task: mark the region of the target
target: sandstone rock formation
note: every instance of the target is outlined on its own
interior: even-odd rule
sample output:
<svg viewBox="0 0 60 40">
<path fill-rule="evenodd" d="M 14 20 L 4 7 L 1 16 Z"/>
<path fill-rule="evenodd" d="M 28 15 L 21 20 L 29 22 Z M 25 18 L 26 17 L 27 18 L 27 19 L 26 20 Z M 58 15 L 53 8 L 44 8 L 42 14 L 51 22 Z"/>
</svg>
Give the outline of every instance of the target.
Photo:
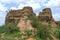
<svg viewBox="0 0 60 40">
<path fill-rule="evenodd" d="M 12 23 L 10 22 L 16 23 L 18 27 L 21 32 L 21 33 L 25 34 L 24 30 L 25 31 L 26 30 L 30 31 L 29 30 L 31 31 L 31 35 L 26 39 L 28 40 L 35 40 L 35 38 L 31 37 L 33 36 L 37 33 L 37 29 L 35 27 L 34 29 L 31 23 L 32 21 L 28 18 L 32 17 L 32 19 L 34 18 L 31 16 L 36 16 L 35 13 L 34 13 L 32 8 L 28 6 L 26 7 L 22 8 L 24 9 L 15 10 L 11 10 L 7 13 L 5 23 Z M 51 9 L 50 8 L 46 8 L 42 10 L 43 11 L 39 13 L 37 22 L 41 23 L 42 24 L 45 26 L 50 25 L 53 27 L 56 27 L 58 25 L 56 24 L 60 25 L 60 21 L 59 23 L 56 23 L 53 18 L 52 15 Z M 21 39 L 22 38 L 23 39 L 27 37 L 27 36 L 22 35 Z M 55 40 L 54 36 L 51 37 Z M 48 40 L 49 40 L 48 36 L 47 39 Z M 35 22 L 34 20 L 36 19 L 33 20 Z M 38 24 L 39 23 L 37 23 L 37 24 Z M 35 24 L 35 26 L 36 26 L 36 25 Z M 39 24 L 39 26 L 40 26 L 40 25 Z M 32 34 L 33 34 L 34 35 L 32 35 Z M 16 37 L 16 39 L 17 39 L 17 38 Z"/>
<path fill-rule="evenodd" d="M 18 23 L 21 18 L 24 19 L 26 19 L 31 16 L 35 15 L 31 7 L 27 6 L 27 7 L 22 8 L 24 9 L 16 10 L 12 10 L 8 12 L 10 13 L 7 13 L 5 23 L 10 23 L 11 22 Z"/>
<path fill-rule="evenodd" d="M 34 13 L 32 8 L 28 6 L 26 7 L 25 7 L 22 9 L 17 10 L 13 10 L 9 11 L 9 14 L 8 12 L 6 18 L 5 23 L 11 23 L 9 22 L 17 23 L 18 28 L 19 26 L 20 31 L 24 31 L 26 28 L 26 30 L 31 29 L 29 30 L 33 29 L 31 23 L 29 19 L 30 17 L 35 15 L 35 13 Z"/>
<path fill-rule="evenodd" d="M 46 8 L 44 9 L 43 10 L 43 11 L 39 13 L 38 19 L 40 23 L 42 23 L 44 25 L 50 25 L 54 27 L 56 27 L 57 26 L 52 16 L 52 13 L 50 8 Z"/>
<path fill-rule="evenodd" d="M 20 20 L 18 24 L 18 26 L 20 29 L 18 30 L 22 31 L 23 34 L 23 31 L 28 30 L 33 30 L 34 29 L 31 24 L 31 21 L 29 20 Z"/>
<path fill-rule="evenodd" d="M 30 29 L 28 30 L 34 29 L 31 24 L 31 20 L 29 20 L 30 17 L 35 15 L 36 17 L 35 13 L 34 13 L 32 8 L 28 6 L 26 7 L 22 8 L 24 9 L 15 10 L 11 10 L 7 13 L 5 23 L 11 23 L 9 22 L 17 23 L 17 26 L 21 29 L 19 30 L 24 31 L 26 28 L 27 30 Z M 44 25 L 50 25 L 56 27 L 57 26 L 55 21 L 54 20 L 52 16 L 52 13 L 50 8 L 46 8 L 42 10 L 43 11 L 39 13 L 38 17 L 38 21 Z"/>
</svg>

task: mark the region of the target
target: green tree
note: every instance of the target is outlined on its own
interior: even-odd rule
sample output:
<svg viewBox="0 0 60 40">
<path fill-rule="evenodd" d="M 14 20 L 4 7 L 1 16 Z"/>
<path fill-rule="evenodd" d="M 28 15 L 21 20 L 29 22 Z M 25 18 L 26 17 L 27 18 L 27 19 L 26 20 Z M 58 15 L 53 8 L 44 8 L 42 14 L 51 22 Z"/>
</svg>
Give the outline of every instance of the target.
<svg viewBox="0 0 60 40">
<path fill-rule="evenodd" d="M 59 27 L 54 30 L 54 34 L 59 40 L 60 38 L 60 28 Z"/>
<path fill-rule="evenodd" d="M 46 40 L 48 36 L 49 38 L 50 39 L 52 40 L 52 37 L 50 35 L 50 25 L 46 26 L 42 25 L 43 24 L 39 24 L 37 28 L 37 36 L 39 36 L 42 40 Z"/>
<path fill-rule="evenodd" d="M 7 34 L 8 33 L 18 32 L 19 30 L 16 24 L 14 23 L 9 23 L 4 26 L 4 30 Z"/>
<path fill-rule="evenodd" d="M 37 28 L 38 23 L 39 25 L 38 18 L 37 16 L 33 16 L 29 18 L 32 22 L 31 23 L 34 28 Z"/>
<path fill-rule="evenodd" d="M 2 25 L 1 27 L 0 25 L 0 34 L 3 33 L 4 33 L 4 26 L 6 25 Z"/>
</svg>

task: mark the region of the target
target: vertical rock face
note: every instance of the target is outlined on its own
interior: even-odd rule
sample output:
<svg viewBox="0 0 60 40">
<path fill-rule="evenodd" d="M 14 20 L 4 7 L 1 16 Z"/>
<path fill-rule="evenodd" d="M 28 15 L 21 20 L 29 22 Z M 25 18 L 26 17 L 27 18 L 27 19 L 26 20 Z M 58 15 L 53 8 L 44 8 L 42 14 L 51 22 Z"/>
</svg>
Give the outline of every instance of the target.
<svg viewBox="0 0 60 40">
<path fill-rule="evenodd" d="M 29 20 L 20 20 L 18 24 L 18 26 L 20 29 L 19 28 L 20 31 L 29 30 L 33 30 L 34 29 L 31 24 L 31 21 Z"/>
<path fill-rule="evenodd" d="M 52 27 L 56 27 L 56 24 L 52 16 L 52 13 L 50 8 L 46 8 L 42 10 L 42 13 L 41 11 L 38 17 L 39 22 L 43 24 L 44 25 L 51 25 Z"/>
<path fill-rule="evenodd" d="M 21 18 L 24 19 L 25 19 L 31 16 L 35 15 L 31 7 L 24 7 L 23 9 L 17 10 L 13 10 L 9 11 L 9 12 L 6 17 L 5 23 L 10 23 L 11 22 L 18 23 Z"/>
<path fill-rule="evenodd" d="M 31 23 L 30 24 L 31 21 L 27 18 L 31 18 L 30 17 L 35 15 L 35 14 L 32 9 L 32 8 L 28 6 L 26 7 L 22 8 L 24 9 L 17 10 L 13 10 L 9 11 L 9 12 L 6 17 L 5 23 L 11 23 L 9 22 L 17 23 L 17 25 L 21 31 L 24 31 L 26 29 L 31 29 L 29 30 L 33 29 Z"/>
<path fill-rule="evenodd" d="M 46 8 L 42 10 L 44 11 L 42 12 L 45 12 L 49 15 L 48 16 L 52 17 L 52 13 L 50 8 Z"/>
<path fill-rule="evenodd" d="M 36 17 L 35 13 L 34 13 L 32 8 L 28 6 L 26 7 L 25 7 L 22 9 L 17 10 L 13 10 L 9 11 L 7 15 L 6 14 L 6 18 L 5 23 L 11 23 L 9 22 L 17 23 L 17 25 L 21 31 L 25 31 L 23 30 L 28 29 L 26 30 L 30 29 L 28 30 L 34 29 L 31 24 L 31 21 L 29 19 L 30 17 L 35 15 Z M 44 25 L 51 25 L 53 28 L 53 26 L 56 27 L 56 24 L 53 18 L 52 17 L 51 9 L 50 8 L 46 8 L 41 11 L 43 12 L 40 12 L 38 18 L 39 22 L 43 24 Z"/>
</svg>

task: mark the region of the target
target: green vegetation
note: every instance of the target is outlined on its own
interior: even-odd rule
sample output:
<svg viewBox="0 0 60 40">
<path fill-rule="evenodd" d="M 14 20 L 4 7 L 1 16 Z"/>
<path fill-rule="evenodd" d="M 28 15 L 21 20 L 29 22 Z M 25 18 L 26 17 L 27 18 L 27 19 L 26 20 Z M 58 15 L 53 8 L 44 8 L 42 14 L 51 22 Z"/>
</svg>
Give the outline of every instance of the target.
<svg viewBox="0 0 60 40">
<path fill-rule="evenodd" d="M 37 16 L 33 16 L 29 18 L 32 22 L 31 23 L 34 28 L 38 30 L 37 31 L 35 35 L 32 37 L 35 38 L 37 40 L 47 40 L 48 37 L 50 40 L 53 40 L 52 36 L 50 35 L 52 35 L 58 39 L 60 40 L 60 27 L 53 28 L 49 25 L 46 26 L 41 24 L 40 22 L 39 24 L 38 17 Z M 0 26 L 0 34 L 0 39 L 3 40 L 15 40 L 16 36 L 18 40 L 21 40 L 22 36 L 21 38 L 22 35 L 25 36 L 30 37 L 28 36 L 32 35 L 31 30 L 25 30 L 25 33 L 27 34 L 23 34 L 20 32 L 16 24 L 14 23 L 10 23 L 6 24 L 2 26 Z M 5 37 L 3 38 L 1 38 L 3 36 Z M 3 35 L 1 35 L 1 34 L 5 34 Z"/>
<path fill-rule="evenodd" d="M 7 39 L 12 40 L 16 40 L 13 38 L 17 37 L 19 37 L 17 38 L 21 37 L 22 34 L 20 32 L 16 24 L 14 23 L 9 23 L 7 24 L 6 24 L 0 27 L 0 35 L 0 39 L 3 40 L 9 40 Z M 1 38 L 1 37 L 5 37 L 3 38 Z"/>
<path fill-rule="evenodd" d="M 37 34 L 35 36 L 36 39 L 38 40 L 42 39 L 40 40 L 47 40 L 48 37 L 50 40 L 53 40 L 52 36 L 50 35 L 52 35 L 58 39 L 60 39 L 60 28 L 56 27 L 57 28 L 53 28 L 49 25 L 46 26 L 41 24 L 40 22 L 39 24 L 38 18 L 35 16 L 34 16 L 30 18 L 32 21 L 32 26 L 37 29 Z M 53 30 L 54 30 L 54 31 L 53 32 Z"/>
<path fill-rule="evenodd" d="M 41 15 L 42 14 L 48 14 L 48 12 L 40 12 L 39 14 Z"/>
<path fill-rule="evenodd" d="M 33 16 L 29 18 L 32 22 L 31 23 L 34 28 L 37 28 L 38 24 L 39 24 L 38 19 L 38 17 L 37 16 Z"/>
<path fill-rule="evenodd" d="M 59 40 L 60 38 L 60 28 L 58 27 L 59 28 L 55 28 L 54 30 L 54 34 Z"/>
<path fill-rule="evenodd" d="M 13 23 L 9 23 L 7 24 L 6 24 L 0 27 L 0 33 L 9 33 L 18 32 L 19 31 L 17 25 Z"/>
<path fill-rule="evenodd" d="M 51 40 L 52 40 L 52 37 L 50 36 L 51 32 L 50 31 L 51 27 L 49 25 L 47 26 L 43 26 L 41 23 L 39 26 L 38 24 L 37 31 L 37 36 L 39 36 L 42 40 L 46 40 L 47 38 L 47 37 Z"/>
</svg>

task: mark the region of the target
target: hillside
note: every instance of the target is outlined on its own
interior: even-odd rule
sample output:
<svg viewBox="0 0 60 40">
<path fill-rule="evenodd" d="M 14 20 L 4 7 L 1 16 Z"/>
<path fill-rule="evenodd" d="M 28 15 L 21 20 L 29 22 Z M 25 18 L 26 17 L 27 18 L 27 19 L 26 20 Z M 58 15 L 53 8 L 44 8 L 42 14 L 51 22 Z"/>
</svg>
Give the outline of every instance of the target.
<svg viewBox="0 0 60 40">
<path fill-rule="evenodd" d="M 22 8 L 24 9 L 15 10 L 11 10 L 7 13 L 5 21 L 5 26 L 4 24 L 1 28 L 0 26 L 0 30 L 4 30 L 0 32 L 1 36 L 1 39 L 4 40 L 6 40 L 3 38 L 6 38 L 8 40 L 8 39 L 13 40 L 56 40 L 60 39 L 60 33 L 59 35 L 60 31 L 60 25 L 59 27 L 60 24 L 55 21 L 52 16 L 52 12 L 50 8 L 46 8 L 42 10 L 42 13 L 41 11 L 37 17 L 36 15 L 33 11 L 32 7 L 27 6 L 27 7 Z"/>
</svg>

